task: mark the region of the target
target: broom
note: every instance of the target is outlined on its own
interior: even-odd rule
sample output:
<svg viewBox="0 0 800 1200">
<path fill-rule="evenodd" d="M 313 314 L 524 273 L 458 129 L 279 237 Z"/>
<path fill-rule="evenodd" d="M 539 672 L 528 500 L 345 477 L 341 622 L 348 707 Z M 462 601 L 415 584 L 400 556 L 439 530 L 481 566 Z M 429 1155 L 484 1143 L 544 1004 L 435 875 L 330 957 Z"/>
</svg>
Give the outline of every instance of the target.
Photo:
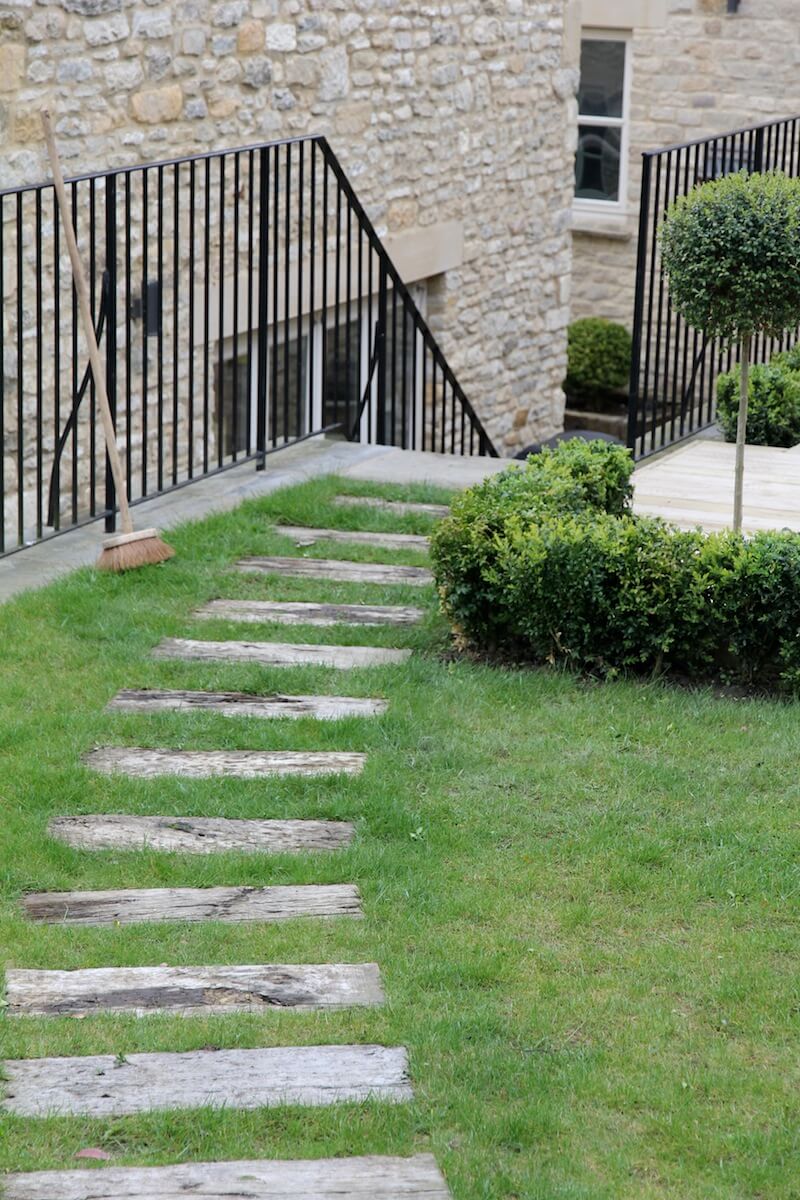
<svg viewBox="0 0 800 1200">
<path fill-rule="evenodd" d="M 88 288 L 78 249 L 49 112 L 45 110 L 41 115 L 57 200 L 72 268 L 82 325 L 99 405 L 107 451 L 119 506 L 122 533 L 105 541 L 97 565 L 100 569 L 119 572 L 164 561 L 174 556 L 174 550 L 162 541 L 156 529 L 134 530 L 127 497 L 127 487 L 117 444 L 115 429 L 105 384 L 105 378 L 93 324 Z"/>
</svg>

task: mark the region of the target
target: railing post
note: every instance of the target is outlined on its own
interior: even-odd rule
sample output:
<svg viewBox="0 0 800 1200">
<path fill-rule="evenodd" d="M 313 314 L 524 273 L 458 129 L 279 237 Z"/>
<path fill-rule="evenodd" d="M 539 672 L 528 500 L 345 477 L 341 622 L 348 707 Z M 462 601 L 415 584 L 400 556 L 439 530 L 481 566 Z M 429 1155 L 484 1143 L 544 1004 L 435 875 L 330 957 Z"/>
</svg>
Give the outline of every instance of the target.
<svg viewBox="0 0 800 1200">
<path fill-rule="evenodd" d="M 105 182 L 105 235 L 106 265 L 105 274 L 106 296 L 106 386 L 112 419 L 116 430 L 117 398 L 117 245 L 116 179 L 115 174 L 109 174 Z M 108 453 L 105 456 L 105 532 L 114 532 L 116 527 L 116 508 L 117 498 Z"/>
<path fill-rule="evenodd" d="M 386 334 L 388 314 L 388 275 L 385 262 L 381 258 L 379 281 L 377 343 L 377 411 L 376 434 L 378 444 L 386 444 L 387 369 L 386 350 Z"/>
<path fill-rule="evenodd" d="M 651 172 L 651 158 L 644 153 L 641 190 L 633 325 L 632 338 L 633 344 L 629 393 L 627 444 L 635 455 L 638 430 L 638 419 L 640 399 L 639 395 L 645 294 L 649 219 Z"/>
<path fill-rule="evenodd" d="M 259 212 L 258 219 L 259 241 L 258 325 L 257 346 L 257 385 L 256 392 L 257 414 L 256 447 L 256 470 L 264 470 L 266 465 L 268 343 L 268 299 L 269 241 L 268 237 L 269 201 L 268 148 L 262 148 L 259 153 Z"/>
</svg>

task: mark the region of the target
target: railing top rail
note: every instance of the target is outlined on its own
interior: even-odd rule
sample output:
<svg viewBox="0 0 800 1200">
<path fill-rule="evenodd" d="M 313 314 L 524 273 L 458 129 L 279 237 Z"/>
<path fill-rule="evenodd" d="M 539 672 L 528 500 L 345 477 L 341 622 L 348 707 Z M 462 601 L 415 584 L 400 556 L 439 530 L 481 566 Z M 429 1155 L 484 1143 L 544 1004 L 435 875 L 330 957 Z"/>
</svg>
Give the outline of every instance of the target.
<svg viewBox="0 0 800 1200">
<path fill-rule="evenodd" d="M 277 148 L 304 143 L 322 143 L 326 141 L 321 135 L 306 135 L 299 136 L 206 151 L 178 156 L 173 158 L 116 167 L 65 177 L 65 184 L 69 185 L 113 177 L 129 175 L 144 171 L 177 166 L 193 162 L 200 162 L 217 158 Z M 44 180 L 37 183 L 20 185 L 0 190 L 0 200 L 23 193 L 39 191 L 53 187 L 52 180 Z"/>
<path fill-rule="evenodd" d="M 664 154 L 727 140 L 734 137 L 757 133 L 764 130 L 781 128 L 800 121 L 800 114 L 776 120 L 768 121 L 718 133 L 695 139 L 671 144 L 642 152 L 642 158 L 647 159 L 652 159 Z"/>
</svg>

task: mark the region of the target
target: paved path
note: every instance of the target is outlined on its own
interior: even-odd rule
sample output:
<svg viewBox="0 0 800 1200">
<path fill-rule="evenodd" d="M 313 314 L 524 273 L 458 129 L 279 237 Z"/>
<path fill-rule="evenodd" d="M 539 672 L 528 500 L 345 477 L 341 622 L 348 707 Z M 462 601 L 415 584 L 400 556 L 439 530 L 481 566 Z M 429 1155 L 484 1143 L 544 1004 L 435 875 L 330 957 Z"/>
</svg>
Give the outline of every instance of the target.
<svg viewBox="0 0 800 1200">
<path fill-rule="evenodd" d="M 347 1101 L 409 1102 L 413 1097 L 405 1047 L 359 1044 L 279 1046 L 269 1048 L 19 1059 L 4 1062 L 5 1087 L 0 1109 L 33 1118 L 65 1114 L 101 1117 L 211 1105 L 247 1109 L 294 1104 L 315 1106 Z M 97 1012 L 172 1012 L 190 1016 L 216 1011 L 260 1011 L 272 1007 L 312 1010 L 381 1004 L 384 999 L 378 963 L 311 965 L 258 964 L 142 967 L 109 966 L 68 972 L 16 969 L 7 973 L 10 1015 L 89 1016 Z M 362 917 L 361 897 L 355 885 L 176 888 L 28 894 L 21 903 L 30 921 L 59 925 L 122 925 L 168 921 L 271 921 L 298 918 Z M 339 849 L 351 839 L 354 827 L 346 822 L 179 818 L 118 814 L 55 817 L 49 834 L 85 851 L 116 848 L 209 853 L 218 850 L 300 852 Z M 408 1195 L 448 1200 L 449 1192 L 432 1158 L 423 1155 L 414 1159 L 351 1159 L 332 1163 L 292 1162 L 265 1167 L 264 1189 L 252 1187 L 262 1163 L 223 1166 L 215 1195 L 292 1197 L 298 1193 L 347 1198 Z M 359 773 L 366 758 L 362 753 L 153 749 L 111 746 L 83 755 L 87 765 L 106 774 L 258 777 L 278 773 Z M 412 651 L 369 647 L 169 639 L 156 650 L 156 657 L 186 657 L 238 663 L 256 659 L 278 665 L 310 660 L 336 667 L 406 661 Z M 142 1196 L 189 1187 L 214 1167 L 187 1164 L 179 1168 L 102 1170 L 105 1195 Z M 10 1177 L 8 1195 L 14 1200 L 51 1194 L 90 1200 L 96 1174 L 45 1173 Z M 160 712 L 165 703 L 181 710 L 235 704 L 239 694 L 153 693 L 162 700 L 127 690 L 109 706 L 125 707 L 131 695 Z M 367 568 L 407 585 L 414 569 L 375 564 Z M 315 560 L 262 560 L 292 576 L 299 562 L 313 567 Z M 398 609 L 373 610 L 373 624 L 395 622 Z M 303 697 L 303 704 L 325 716 L 325 697 Z M 326 608 L 329 617 L 353 619 L 351 608 Z M 423 549 L 425 539 L 404 537 L 401 544 Z M 249 1173 L 246 1192 L 239 1188 L 239 1167 Z M 318 564 L 312 578 L 336 578 Z M 405 609 L 404 620 L 419 620 L 421 611 Z M 375 536 L 361 533 L 354 539 L 370 545 Z M 362 573 L 363 563 L 338 565 Z M 308 530 L 309 535 L 328 536 L 327 530 Z M 376 701 L 360 701 L 373 714 Z M 329 697 L 339 706 L 355 702 Z"/>
</svg>

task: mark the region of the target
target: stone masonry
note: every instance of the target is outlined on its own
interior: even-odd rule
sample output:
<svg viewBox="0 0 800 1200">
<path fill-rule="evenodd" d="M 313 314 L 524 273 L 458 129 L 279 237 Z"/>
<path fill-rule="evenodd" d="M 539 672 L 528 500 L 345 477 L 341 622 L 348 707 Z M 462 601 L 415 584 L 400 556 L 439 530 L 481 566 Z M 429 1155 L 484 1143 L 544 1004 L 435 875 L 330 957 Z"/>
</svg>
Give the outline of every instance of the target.
<svg viewBox="0 0 800 1200">
<path fill-rule="evenodd" d="M 566 0 L 197 0 L 0 0 L 0 187 L 11 187 L 47 179 L 38 111 L 47 104 L 53 113 L 66 173 L 73 174 L 303 134 L 326 134 L 380 235 L 407 232 L 454 220 L 463 224 L 464 249 L 462 265 L 428 281 L 429 316 L 446 356 L 501 452 L 510 452 L 561 429 L 571 261 L 569 226 L 573 175 L 576 63 L 565 20 Z M 14 271 L 6 272 L 3 298 L 6 346 L 14 345 Z M 16 358 L 5 354 L 6 396 L 13 392 Z M 5 479 L 15 485 L 11 465 Z"/>
<path fill-rule="evenodd" d="M 666 26 L 633 30 L 631 108 L 630 167 L 627 214 L 621 224 L 604 236 L 598 224 L 589 232 L 582 223 L 575 230 L 573 254 L 572 318 L 597 315 L 620 321 L 630 328 L 633 310 L 641 152 L 800 113 L 800 49 L 797 0 L 742 0 L 737 14 L 727 14 L 726 0 L 668 0 Z"/>
</svg>

